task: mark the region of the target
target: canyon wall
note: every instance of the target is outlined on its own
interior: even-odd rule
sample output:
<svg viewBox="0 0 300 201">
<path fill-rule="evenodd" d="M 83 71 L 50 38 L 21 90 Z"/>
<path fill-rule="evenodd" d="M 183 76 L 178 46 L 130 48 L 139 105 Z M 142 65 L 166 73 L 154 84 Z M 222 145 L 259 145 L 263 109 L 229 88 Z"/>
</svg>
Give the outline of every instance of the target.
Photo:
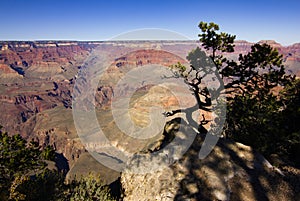
<svg viewBox="0 0 300 201">
<path fill-rule="evenodd" d="M 13 41 L 5 42 L 0 42 L 0 108 L 1 114 L 0 119 L 0 123 L 9 134 L 21 133 L 25 138 L 37 140 L 43 146 L 49 144 L 53 146 L 68 159 L 71 167 L 85 150 L 77 135 L 72 116 L 72 93 L 77 74 L 84 64 L 85 60 L 95 48 L 99 48 L 109 51 L 114 48 L 115 52 L 125 48 L 128 54 L 116 58 L 112 61 L 107 74 L 107 83 L 115 79 L 117 81 L 121 73 L 121 69 L 125 66 L 139 67 L 148 64 L 157 64 L 168 66 L 179 62 L 188 64 L 185 58 L 189 52 L 200 44 L 195 41 L 160 41 L 140 42 L 142 41 L 96 42 L 60 41 L 37 41 L 27 42 Z M 285 47 L 273 41 L 260 41 L 260 43 L 267 43 L 277 48 L 283 55 L 288 73 L 294 73 L 300 76 L 300 43 Z M 96 102 L 96 107 L 100 110 L 110 106 L 113 89 L 108 83 L 107 85 L 98 87 L 95 98 Z M 243 54 L 248 52 L 253 44 L 246 41 L 237 41 L 235 44 L 235 52 L 226 56 L 236 58 L 241 53 Z"/>
</svg>

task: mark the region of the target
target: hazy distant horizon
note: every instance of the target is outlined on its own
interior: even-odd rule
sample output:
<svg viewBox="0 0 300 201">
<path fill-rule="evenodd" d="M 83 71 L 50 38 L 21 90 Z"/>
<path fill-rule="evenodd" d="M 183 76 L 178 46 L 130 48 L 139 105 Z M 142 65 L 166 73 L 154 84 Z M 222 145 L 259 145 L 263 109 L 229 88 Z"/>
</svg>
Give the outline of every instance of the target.
<svg viewBox="0 0 300 201">
<path fill-rule="evenodd" d="M 46 38 L 38 39 L 5 39 L 7 40 L 3 39 L 0 38 L 0 42 L 12 42 L 16 41 L 25 42 L 29 42 L 48 41 L 60 41 L 79 42 L 98 42 L 117 41 L 199 41 L 199 38 L 187 39 L 184 40 L 180 39 L 125 39 L 127 40 L 119 39 L 115 40 L 105 39 L 91 39 L 93 40 L 85 39 L 68 39 L 64 38 L 60 39 L 61 38 L 55 39 L 50 39 Z M 283 46 L 290 46 L 295 44 L 300 43 L 300 38 L 299 41 L 295 41 L 291 43 L 281 43 L 281 42 L 274 39 L 267 39 L 263 38 L 256 41 L 252 41 L 245 39 L 243 39 L 238 37 L 234 40 L 237 42 L 238 41 L 246 41 L 250 43 L 257 43 L 261 41 L 274 41 L 277 43 L 278 43 Z"/>
<path fill-rule="evenodd" d="M 194 42 L 199 42 L 199 40 L 197 39 L 188 39 L 184 40 L 170 39 L 171 40 L 163 39 L 142 39 L 138 40 L 134 39 L 122 40 L 74 40 L 56 39 L 43 39 L 41 40 L 0 40 L 0 43 L 7 42 L 75 42 L 90 43 L 88 42 L 95 43 L 116 42 L 157 42 Z M 257 41 L 251 41 L 240 39 L 234 41 L 237 42 L 245 41 L 249 43 L 254 43 L 252 44 L 258 43 L 262 41 L 274 41 L 282 46 L 286 46 L 285 47 L 300 43 L 300 41 L 292 44 L 287 44 L 289 45 L 282 44 L 277 41 L 270 39 L 264 39 Z"/>
</svg>

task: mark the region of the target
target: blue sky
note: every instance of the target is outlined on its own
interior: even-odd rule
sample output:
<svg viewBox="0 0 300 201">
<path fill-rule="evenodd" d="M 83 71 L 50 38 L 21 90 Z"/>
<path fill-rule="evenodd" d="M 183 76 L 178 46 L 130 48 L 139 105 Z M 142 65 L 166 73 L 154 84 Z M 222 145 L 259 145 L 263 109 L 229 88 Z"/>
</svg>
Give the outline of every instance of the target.
<svg viewBox="0 0 300 201">
<path fill-rule="evenodd" d="M 255 0 L 250 1 L 192 0 L 144 0 L 135 1 L 131 0 L 92 0 L 88 1 L 62 0 L 0 0 L 0 40 L 104 40 L 108 39 L 122 33 L 137 29 L 148 28 L 158 28 L 171 30 L 182 34 L 192 39 L 196 39 L 199 32 L 198 25 L 200 21 L 214 22 L 220 25 L 222 31 L 237 35 L 237 39 L 244 39 L 252 42 L 256 42 L 263 39 L 273 39 L 285 45 L 293 44 L 300 41 L 300 0 L 263 0 L 259 1 Z"/>
</svg>

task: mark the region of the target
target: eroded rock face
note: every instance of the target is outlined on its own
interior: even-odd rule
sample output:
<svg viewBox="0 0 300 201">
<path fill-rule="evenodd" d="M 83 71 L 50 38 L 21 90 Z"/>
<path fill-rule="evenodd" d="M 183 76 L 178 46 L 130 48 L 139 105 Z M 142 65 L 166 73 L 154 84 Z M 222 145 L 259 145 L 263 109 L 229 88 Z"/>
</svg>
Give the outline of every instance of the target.
<svg viewBox="0 0 300 201">
<path fill-rule="evenodd" d="M 118 52 L 125 49 L 129 53 L 113 59 L 106 75 L 106 84 L 98 86 L 95 99 L 96 108 L 100 110 L 110 106 L 114 91 L 112 85 L 116 83 L 126 70 L 142 66 L 146 64 L 160 64 L 166 66 L 179 62 L 184 63 L 187 52 L 200 45 L 194 41 L 168 42 L 150 42 L 145 45 L 140 42 L 121 42 L 117 44 L 112 42 L 97 43 L 69 41 L 42 41 L 38 42 L 0 42 L 0 124 L 11 134 L 20 133 L 28 139 L 36 139 L 43 146 L 47 144 L 52 145 L 69 160 L 71 167 L 85 150 L 78 137 L 72 117 L 72 92 L 77 74 L 89 53 L 94 47 L 99 46 L 104 50 L 114 49 Z M 157 97 L 157 99 L 144 98 L 134 102 L 131 109 L 133 121 L 146 125 L 145 117 L 148 113 L 142 105 L 147 106 L 158 100 L 167 108 L 177 106 L 176 100 L 171 97 Z M 286 68 L 299 73 L 299 44 L 283 47 L 273 42 L 268 42 L 280 49 L 289 64 Z M 129 147 L 130 152 L 143 149 L 144 145 L 138 144 L 134 147 L 127 143 L 125 137 L 113 142 L 121 149 Z M 249 51 L 252 44 L 245 41 L 237 41 L 234 57 L 240 53 L 245 53 Z M 112 137 L 117 133 L 116 125 L 111 121 L 106 121 L 106 115 L 101 123 Z M 151 87 L 140 88 L 139 94 L 148 91 Z M 151 93 L 159 95 L 157 89 L 153 88 Z"/>
<path fill-rule="evenodd" d="M 41 146 L 51 145 L 68 159 L 71 167 L 85 149 L 78 137 L 75 128 L 72 116 L 72 92 L 76 79 L 76 75 L 90 50 L 99 44 L 80 43 L 44 42 L 4 42 L 0 44 L 1 48 L 0 55 L 0 109 L 3 113 L 0 117 L 0 123 L 9 134 L 19 133 L 27 139 L 34 139 L 39 142 Z M 141 50 L 141 51 L 127 55 L 126 61 L 125 65 L 141 66 L 146 63 L 160 63 L 167 66 L 182 60 L 162 51 Z M 109 85 L 100 85 L 97 89 L 95 98 L 96 108 L 101 109 L 111 104 L 111 100 L 113 93 L 113 88 Z M 108 71 L 111 77 L 118 79 L 117 70 L 124 68 L 118 62 L 124 58 L 117 58 L 112 63 L 111 69 Z M 121 46 L 128 49 L 132 48 L 130 44 L 121 44 Z M 104 44 L 102 48 L 111 48 L 114 44 Z M 82 90 L 88 90 L 84 88 Z"/>
<path fill-rule="evenodd" d="M 65 64 L 69 62 L 75 61 L 75 56 L 85 55 L 90 48 L 90 47 L 84 44 L 80 44 L 76 42 L 70 43 L 64 43 L 63 45 L 58 42 L 48 42 L 1 42 L 0 44 L 2 48 L 1 49 L 0 63 L 4 63 L 8 65 L 14 65 L 22 67 L 30 67 L 40 63 L 41 62 L 55 62 L 59 65 L 60 64 Z"/>
<path fill-rule="evenodd" d="M 200 136 L 198 136 L 189 150 L 182 158 L 171 165 L 152 172 L 136 174 L 137 170 L 148 170 L 150 166 L 160 165 L 164 159 L 160 161 L 150 157 L 150 154 L 144 154 L 130 161 L 127 169 L 121 174 L 121 180 L 124 191 L 124 201 L 143 200 L 196 200 L 250 200 L 295 200 L 299 194 L 299 189 L 293 187 L 294 185 L 291 181 L 287 179 L 290 173 L 282 172 L 271 165 L 265 158 L 250 147 L 242 144 L 227 140 L 221 139 L 210 154 L 205 159 L 201 160 L 197 157 L 201 146 L 202 140 Z M 147 158 L 147 160 L 140 160 Z"/>
</svg>

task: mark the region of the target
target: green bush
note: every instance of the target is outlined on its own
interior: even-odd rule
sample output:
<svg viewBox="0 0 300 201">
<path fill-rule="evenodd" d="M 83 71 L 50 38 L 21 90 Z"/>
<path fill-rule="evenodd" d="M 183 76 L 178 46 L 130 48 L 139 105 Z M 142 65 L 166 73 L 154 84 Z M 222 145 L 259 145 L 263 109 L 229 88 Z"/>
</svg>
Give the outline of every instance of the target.
<svg viewBox="0 0 300 201">
<path fill-rule="evenodd" d="M 300 161 L 299 157 L 300 151 L 300 92 L 300 80 L 295 80 L 291 85 L 286 87 L 278 96 L 272 95 L 265 96 L 258 100 L 252 97 L 246 96 L 236 96 L 228 106 L 227 124 L 227 128 L 226 132 L 227 136 L 235 140 L 251 146 L 261 152 L 267 157 L 273 154 L 278 155 L 287 162 L 293 165 L 300 167 Z"/>
<path fill-rule="evenodd" d="M 110 201 L 115 200 L 112 196 L 109 187 L 104 185 L 103 184 L 100 178 L 93 175 L 89 175 L 88 177 L 83 178 L 83 177 L 79 180 L 74 180 L 69 184 L 68 189 L 67 196 L 68 200 L 73 201 L 95 201 L 93 200 Z"/>
<path fill-rule="evenodd" d="M 46 167 L 45 163 L 41 157 L 41 153 L 40 148 L 37 143 L 32 141 L 28 143 L 19 135 L 9 136 L 8 133 L 0 131 L 0 189 L 0 193 L 1 199 L 6 200 L 10 197 L 10 190 L 13 185 L 17 186 L 18 182 L 23 182 L 27 180 L 24 176 L 32 175 Z"/>
<path fill-rule="evenodd" d="M 55 151 L 49 146 L 47 146 L 42 150 L 35 141 L 27 142 L 19 135 L 9 136 L 7 132 L 2 132 L 0 128 L 0 200 L 4 200 L 17 201 L 21 200 L 28 201 L 67 201 L 72 200 L 76 201 L 103 200 L 114 200 L 111 195 L 109 187 L 104 185 L 99 178 L 91 175 L 86 178 L 81 178 L 79 181 L 75 180 L 68 184 L 64 184 L 65 176 L 61 173 L 47 169 L 45 160 L 55 160 Z"/>
</svg>

